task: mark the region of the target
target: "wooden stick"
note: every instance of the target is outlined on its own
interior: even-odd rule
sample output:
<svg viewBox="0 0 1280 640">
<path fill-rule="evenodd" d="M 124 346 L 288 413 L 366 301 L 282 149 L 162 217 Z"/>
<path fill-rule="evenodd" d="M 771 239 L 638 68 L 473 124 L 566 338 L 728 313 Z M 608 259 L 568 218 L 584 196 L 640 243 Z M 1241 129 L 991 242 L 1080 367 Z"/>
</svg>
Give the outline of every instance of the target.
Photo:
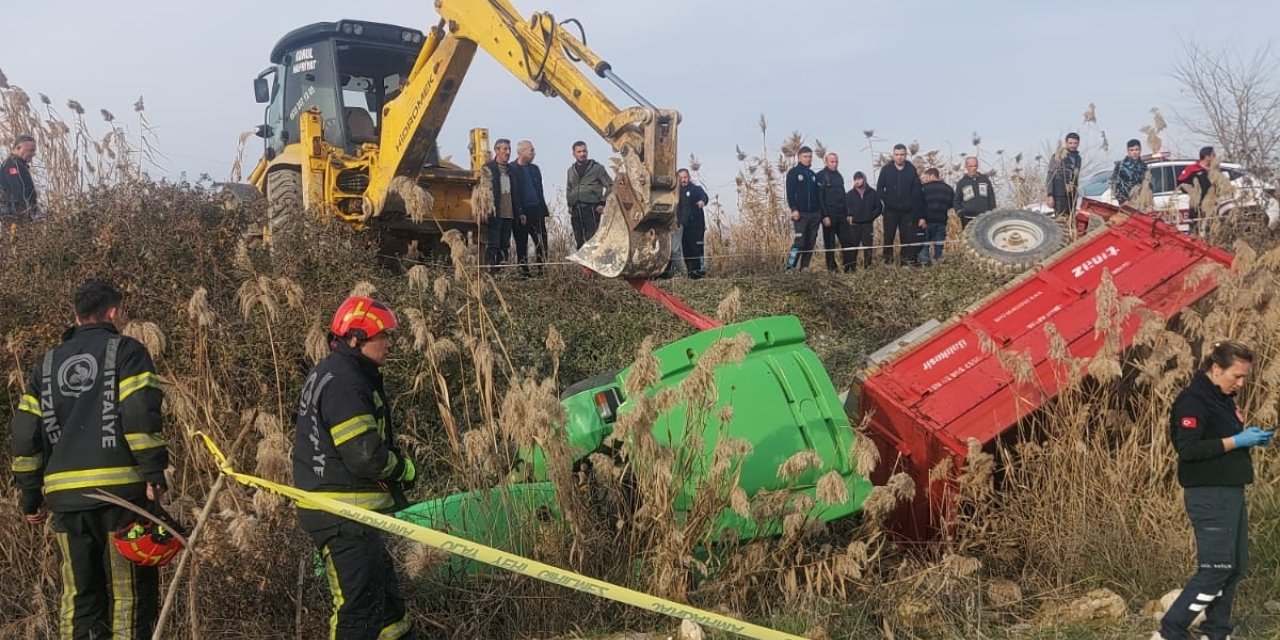
<svg viewBox="0 0 1280 640">
<path fill-rule="evenodd" d="M 306 570 L 313 556 L 305 552 L 300 559 L 297 580 L 297 603 L 295 613 L 295 636 L 296 640 L 303 640 L 303 629 L 302 629 L 304 593 Z"/>
<path fill-rule="evenodd" d="M 186 553 L 181 554 L 172 579 L 168 586 L 158 620 L 151 640 L 162 640 L 165 626 L 172 611 L 172 606 L 188 560 L 194 552 L 194 546 L 210 515 L 215 501 L 225 484 L 226 475 L 220 472 L 208 495 L 195 525 L 188 538 L 189 543 L 186 547 Z M 238 446 L 252 427 L 254 420 L 249 420 L 242 428 L 232 445 L 228 450 L 227 464 L 233 459 Z"/>
</svg>

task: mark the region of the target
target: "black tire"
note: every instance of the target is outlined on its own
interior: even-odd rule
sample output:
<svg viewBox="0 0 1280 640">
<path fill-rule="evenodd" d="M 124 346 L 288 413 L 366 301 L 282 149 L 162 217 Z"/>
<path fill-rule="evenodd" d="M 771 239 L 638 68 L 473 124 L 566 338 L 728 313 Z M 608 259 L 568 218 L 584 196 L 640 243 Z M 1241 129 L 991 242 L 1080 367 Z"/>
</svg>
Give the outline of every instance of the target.
<svg viewBox="0 0 1280 640">
<path fill-rule="evenodd" d="M 281 232 L 286 232 L 291 220 L 303 210 L 302 183 L 300 170 L 293 168 L 281 168 L 273 171 L 267 176 L 266 193 L 268 207 L 268 219 L 267 224 L 268 232 L 273 236 Z"/>
<path fill-rule="evenodd" d="M 965 228 L 965 252 L 973 258 L 983 270 L 996 275 L 1009 275 L 1023 272 L 1035 266 L 1054 254 L 1069 242 L 1070 237 L 1065 227 L 1051 216 L 1023 210 L 1000 210 L 980 215 Z"/>
</svg>

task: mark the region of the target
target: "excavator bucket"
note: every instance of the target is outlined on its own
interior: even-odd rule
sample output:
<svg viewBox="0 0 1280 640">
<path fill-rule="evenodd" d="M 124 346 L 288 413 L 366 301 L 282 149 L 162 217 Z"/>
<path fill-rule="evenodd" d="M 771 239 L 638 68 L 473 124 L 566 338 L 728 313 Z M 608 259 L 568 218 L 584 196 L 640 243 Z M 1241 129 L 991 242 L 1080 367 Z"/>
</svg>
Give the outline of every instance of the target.
<svg viewBox="0 0 1280 640">
<path fill-rule="evenodd" d="M 635 107 L 627 110 L 619 120 L 618 130 L 639 133 L 633 142 L 621 145 L 621 161 L 617 169 L 613 187 L 605 201 L 605 210 L 597 232 L 577 251 L 568 259 L 609 278 L 646 279 L 658 277 L 666 271 L 671 255 L 671 238 L 676 226 L 675 218 L 679 195 L 675 155 L 676 136 L 675 129 L 680 117 L 676 111 Z M 644 149 L 645 159 L 634 149 Z"/>
<path fill-rule="evenodd" d="M 612 191 L 606 201 L 604 214 L 596 234 L 586 241 L 582 247 L 567 258 L 609 278 L 636 278 L 645 279 L 657 277 L 666 272 L 671 254 L 671 239 L 675 226 L 674 214 L 676 193 L 651 194 L 658 197 L 641 197 L 647 190 L 633 175 L 619 174 Z"/>
</svg>

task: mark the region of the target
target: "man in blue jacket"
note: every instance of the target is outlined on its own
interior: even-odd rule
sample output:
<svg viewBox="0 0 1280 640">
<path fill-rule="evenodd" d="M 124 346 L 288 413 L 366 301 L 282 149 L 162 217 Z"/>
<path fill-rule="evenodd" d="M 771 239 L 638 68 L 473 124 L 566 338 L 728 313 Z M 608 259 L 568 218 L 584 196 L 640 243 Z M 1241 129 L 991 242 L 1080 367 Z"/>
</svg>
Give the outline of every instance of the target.
<svg viewBox="0 0 1280 640">
<path fill-rule="evenodd" d="M 785 185 L 787 201 L 793 226 L 793 244 L 787 260 L 787 269 L 807 268 L 811 261 L 818 231 L 821 226 L 820 196 L 815 173 L 811 168 L 813 151 L 809 146 L 802 146 L 797 155 L 798 164 L 787 172 Z"/>
<path fill-rule="evenodd" d="M 532 142 L 528 139 L 517 142 L 516 161 L 511 167 L 513 182 L 515 216 L 512 229 L 516 248 L 516 253 L 522 276 L 527 278 L 543 272 L 542 266 L 547 252 L 547 234 L 545 222 L 549 212 L 545 199 L 542 176 L 539 166 L 534 164 L 535 150 Z M 528 262 L 528 244 L 531 239 L 534 246 L 534 271 L 530 270 Z"/>
</svg>

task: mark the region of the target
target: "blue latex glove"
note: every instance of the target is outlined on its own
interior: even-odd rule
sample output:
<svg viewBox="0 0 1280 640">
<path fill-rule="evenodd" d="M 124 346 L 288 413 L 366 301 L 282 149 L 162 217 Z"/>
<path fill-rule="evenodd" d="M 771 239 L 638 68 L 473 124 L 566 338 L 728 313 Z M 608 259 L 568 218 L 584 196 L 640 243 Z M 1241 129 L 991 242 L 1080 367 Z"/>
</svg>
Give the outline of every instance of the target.
<svg viewBox="0 0 1280 640">
<path fill-rule="evenodd" d="M 1249 426 L 1240 433 L 1232 437 L 1235 448 L 1247 448 L 1257 446 L 1265 446 L 1269 444 L 1275 432 L 1264 430 L 1256 426 Z"/>
</svg>

